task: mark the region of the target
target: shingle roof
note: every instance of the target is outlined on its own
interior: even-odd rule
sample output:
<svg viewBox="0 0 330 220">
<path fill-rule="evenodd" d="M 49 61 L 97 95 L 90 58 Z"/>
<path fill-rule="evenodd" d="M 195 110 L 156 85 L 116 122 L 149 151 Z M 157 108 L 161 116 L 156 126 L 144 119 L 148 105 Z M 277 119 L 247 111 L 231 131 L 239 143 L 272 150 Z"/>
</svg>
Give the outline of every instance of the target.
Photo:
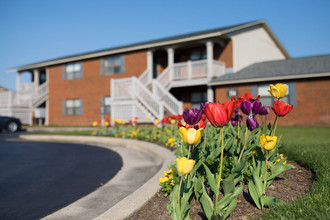
<svg viewBox="0 0 330 220">
<path fill-rule="evenodd" d="M 289 79 L 292 78 L 305 78 L 309 76 L 313 77 L 321 74 L 322 75 L 330 73 L 330 54 L 326 55 L 307 57 L 290 59 L 271 61 L 256 63 L 249 66 L 235 73 L 229 74 L 224 75 L 218 78 L 211 81 L 210 84 L 213 85 L 250 82 L 257 81 L 266 81 L 270 79 L 281 78 Z"/>
<path fill-rule="evenodd" d="M 171 45 L 194 40 L 211 38 L 214 37 L 218 37 L 222 35 L 226 36 L 226 34 L 234 33 L 237 31 L 243 30 L 247 28 L 260 25 L 264 27 L 269 33 L 275 42 L 285 55 L 285 56 L 289 57 L 289 55 L 265 22 L 266 21 L 256 21 L 250 22 L 209 30 L 180 35 L 149 41 L 117 47 L 100 50 L 84 53 L 68 56 L 58 58 L 35 63 L 25 65 L 12 68 L 7 71 L 23 71 L 43 67 L 76 61 L 86 59 L 105 56 L 118 53 L 123 53 L 129 51 L 154 48 L 161 46 Z"/>
</svg>

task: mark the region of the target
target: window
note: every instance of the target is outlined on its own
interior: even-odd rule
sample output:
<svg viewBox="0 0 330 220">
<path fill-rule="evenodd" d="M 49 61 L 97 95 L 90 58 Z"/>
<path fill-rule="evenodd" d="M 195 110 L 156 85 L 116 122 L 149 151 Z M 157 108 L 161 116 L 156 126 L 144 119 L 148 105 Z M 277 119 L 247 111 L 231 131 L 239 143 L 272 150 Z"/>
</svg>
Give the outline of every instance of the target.
<svg viewBox="0 0 330 220">
<path fill-rule="evenodd" d="M 207 93 L 205 92 L 193 92 L 191 98 L 192 108 L 200 109 L 200 104 L 203 102 L 207 102 Z"/>
<path fill-rule="evenodd" d="M 206 59 L 206 49 L 204 48 L 202 49 L 200 49 L 192 50 L 190 55 L 190 59 L 191 61 L 202 60 Z"/>
<path fill-rule="evenodd" d="M 82 100 L 80 99 L 70 99 L 65 101 L 66 115 L 81 115 L 82 113 Z"/>
<path fill-rule="evenodd" d="M 76 62 L 78 63 L 73 63 L 67 64 L 65 69 L 66 75 L 66 79 L 68 79 L 69 80 L 82 78 L 82 66 L 81 62 Z"/>
<path fill-rule="evenodd" d="M 125 72 L 125 60 L 123 55 L 119 56 L 117 56 L 109 57 L 105 59 L 105 66 L 106 74 L 110 74 L 123 73 Z"/>
<path fill-rule="evenodd" d="M 269 88 L 269 84 L 265 84 L 263 85 L 259 85 L 258 88 L 258 95 L 260 95 L 260 101 L 262 102 L 263 106 L 273 106 L 273 102 L 277 100 L 277 99 L 272 96 L 268 93 Z M 285 102 L 285 103 L 289 103 L 289 94 L 290 96 L 289 87 L 285 97 L 284 96 L 281 100 Z"/>
<path fill-rule="evenodd" d="M 105 114 L 110 114 L 110 109 L 111 111 L 110 106 L 110 96 L 106 96 L 104 99 Z"/>
</svg>

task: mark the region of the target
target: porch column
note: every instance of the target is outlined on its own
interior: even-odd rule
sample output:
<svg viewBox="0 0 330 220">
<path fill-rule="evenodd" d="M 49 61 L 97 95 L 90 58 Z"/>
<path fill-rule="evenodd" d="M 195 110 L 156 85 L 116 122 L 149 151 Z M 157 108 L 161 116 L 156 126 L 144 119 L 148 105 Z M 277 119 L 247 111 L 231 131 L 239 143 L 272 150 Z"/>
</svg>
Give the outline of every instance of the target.
<svg viewBox="0 0 330 220">
<path fill-rule="evenodd" d="M 207 102 L 214 102 L 214 92 L 212 86 L 209 86 L 208 84 L 207 89 Z"/>
<path fill-rule="evenodd" d="M 174 68 L 173 70 L 174 62 L 174 49 L 172 48 L 167 48 L 168 60 L 168 66 L 170 69 L 170 80 L 172 81 L 174 77 Z"/>
<path fill-rule="evenodd" d="M 19 72 L 17 72 L 16 77 L 16 91 L 19 91 L 20 87 L 21 79 L 21 73 Z"/>
<path fill-rule="evenodd" d="M 147 52 L 147 68 L 149 72 L 149 82 L 152 82 L 153 76 L 153 51 L 149 50 Z"/>
<path fill-rule="evenodd" d="M 34 76 L 34 83 L 36 89 L 39 85 L 39 71 L 38 70 L 34 70 L 33 72 Z"/>
<path fill-rule="evenodd" d="M 45 125 L 49 125 L 49 100 L 46 100 L 45 116 Z"/>
<path fill-rule="evenodd" d="M 214 74 L 213 69 L 213 43 L 212 41 L 208 41 L 206 42 L 207 56 L 207 64 L 208 74 L 208 78 L 212 78 Z"/>
</svg>

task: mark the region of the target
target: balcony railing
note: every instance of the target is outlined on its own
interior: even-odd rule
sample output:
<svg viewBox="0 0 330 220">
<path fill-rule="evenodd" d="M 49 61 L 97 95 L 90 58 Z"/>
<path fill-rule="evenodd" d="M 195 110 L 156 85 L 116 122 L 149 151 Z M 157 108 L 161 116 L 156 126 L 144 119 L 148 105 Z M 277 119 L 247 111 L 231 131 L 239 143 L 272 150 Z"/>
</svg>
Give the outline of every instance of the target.
<svg viewBox="0 0 330 220">
<path fill-rule="evenodd" d="M 198 61 L 191 61 L 180 63 L 175 63 L 173 67 L 173 80 L 187 80 L 196 79 L 207 78 L 218 77 L 224 74 L 225 74 L 225 64 L 221 62 L 212 59 L 212 63 L 211 68 L 213 69 L 209 69 L 208 61 L 206 60 L 200 60 Z"/>
</svg>

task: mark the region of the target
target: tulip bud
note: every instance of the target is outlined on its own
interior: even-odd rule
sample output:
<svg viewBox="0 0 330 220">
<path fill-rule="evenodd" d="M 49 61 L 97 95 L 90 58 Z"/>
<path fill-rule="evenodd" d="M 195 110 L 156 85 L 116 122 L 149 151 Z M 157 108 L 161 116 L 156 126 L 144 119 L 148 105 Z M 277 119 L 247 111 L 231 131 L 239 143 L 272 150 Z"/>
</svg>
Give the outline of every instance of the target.
<svg viewBox="0 0 330 220">
<path fill-rule="evenodd" d="M 177 167 L 178 172 L 182 175 L 190 173 L 193 168 L 195 164 L 195 160 L 192 160 L 185 157 L 181 157 L 183 158 L 178 158 L 176 159 Z"/>
<path fill-rule="evenodd" d="M 259 115 L 268 115 L 270 108 L 269 106 L 264 106 L 260 108 L 259 111 Z"/>
<path fill-rule="evenodd" d="M 249 130 L 252 131 L 255 129 L 259 127 L 259 125 L 255 116 L 253 115 L 249 115 L 246 120 L 246 123 Z"/>
<path fill-rule="evenodd" d="M 197 124 L 201 119 L 202 115 L 202 111 L 201 111 L 197 109 L 186 109 L 183 113 L 183 117 L 185 122 L 191 125 Z"/>
<path fill-rule="evenodd" d="M 287 85 L 282 83 L 279 83 L 274 86 L 273 84 L 270 85 L 270 89 L 268 90 L 269 94 L 270 94 L 274 97 L 278 99 L 280 99 L 284 97 L 285 96 L 288 89 L 288 86 Z"/>
<path fill-rule="evenodd" d="M 260 143 L 263 149 L 266 150 L 270 151 L 271 150 L 276 146 L 277 141 L 277 137 L 275 136 L 265 136 L 264 134 L 260 136 Z"/>
</svg>

